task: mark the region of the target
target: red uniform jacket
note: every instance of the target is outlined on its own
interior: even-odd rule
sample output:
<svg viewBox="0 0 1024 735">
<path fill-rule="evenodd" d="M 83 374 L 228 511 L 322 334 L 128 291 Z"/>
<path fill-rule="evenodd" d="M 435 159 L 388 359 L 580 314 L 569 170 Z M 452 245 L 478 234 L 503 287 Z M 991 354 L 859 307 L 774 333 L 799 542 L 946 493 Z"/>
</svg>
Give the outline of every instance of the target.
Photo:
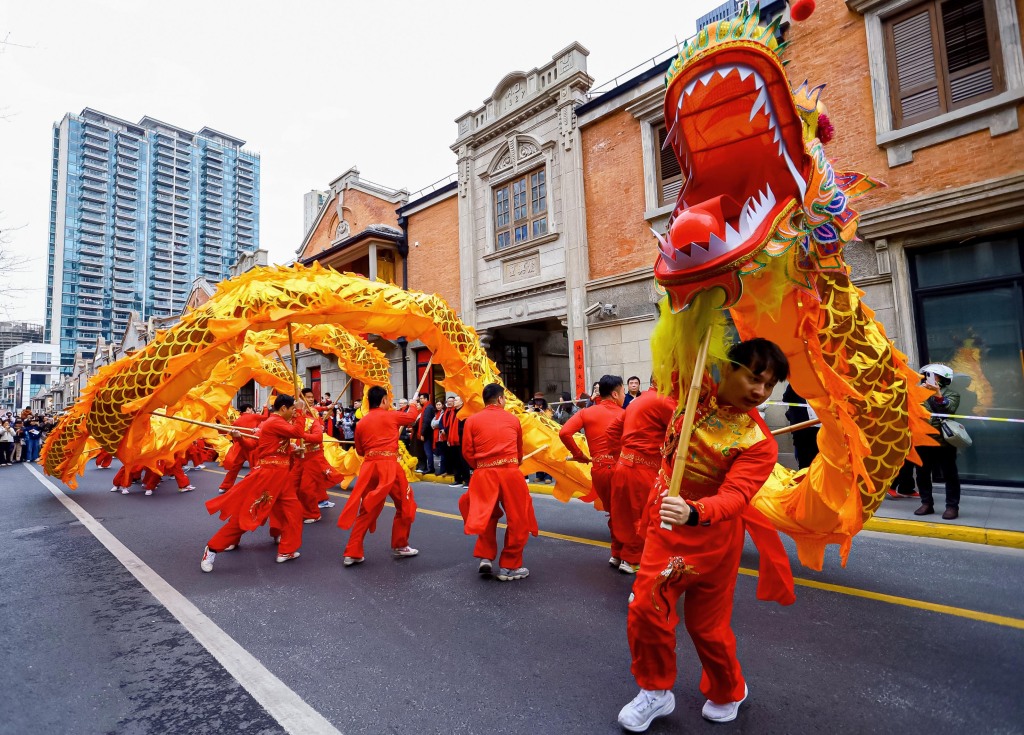
<svg viewBox="0 0 1024 735">
<path fill-rule="evenodd" d="M 475 470 L 469 485 L 469 508 L 465 522 L 465 533 L 480 534 L 485 532 L 495 506 L 500 498 L 504 504 L 514 503 L 521 508 L 521 513 L 507 513 L 510 518 L 528 518 L 530 532 L 535 536 L 539 533 L 528 489 L 519 468 L 523 455 L 523 442 L 522 429 L 518 420 L 498 405 L 487 405 L 484 410 L 468 418 L 465 423 L 462 439 L 462 452 L 470 467 Z"/>
<path fill-rule="evenodd" d="M 218 512 L 223 520 L 237 515 L 241 529 L 249 531 L 258 528 L 268 517 L 275 501 L 283 493 L 295 493 L 295 487 L 289 480 L 291 461 L 290 439 L 318 442 L 322 440 L 322 426 L 317 419 L 310 432 L 305 432 L 298 426 L 287 421 L 278 414 L 273 414 L 259 426 L 257 439 L 242 436 L 241 442 L 252 451 L 257 466 L 230 491 L 207 502 L 206 506 L 211 514 Z"/>
<path fill-rule="evenodd" d="M 676 406 L 676 401 L 658 394 L 656 389 L 651 388 L 632 400 L 629 411 L 623 411 L 614 417 L 608 427 L 606 434 L 609 445 L 620 448 L 619 463 L 628 466 L 638 464 L 656 469 L 660 468 L 661 458 L 660 450 L 665 441 L 666 430 L 672 419 Z"/>
<path fill-rule="evenodd" d="M 384 408 L 373 408 L 357 423 L 355 435 L 355 450 L 364 460 L 357 483 L 340 514 L 338 524 L 343 529 L 350 528 L 355 521 L 364 496 L 368 499 L 380 493 L 387 494 L 397 485 L 405 481 L 405 474 L 398 462 L 398 437 L 402 427 L 413 425 L 419 413 L 419 407 L 414 402 L 404 411 L 389 410 Z M 415 504 L 408 503 L 409 512 L 415 513 Z"/>
<path fill-rule="evenodd" d="M 614 419 L 623 413 L 623 408 L 611 400 L 606 400 L 577 412 L 563 425 L 559 432 L 559 437 L 575 458 L 580 459 L 586 457 L 576 443 L 573 435 L 582 429 L 585 434 L 594 465 L 609 467 L 613 466 L 619 453 L 619 446 L 610 442 L 608 438 L 608 429 Z"/>
</svg>

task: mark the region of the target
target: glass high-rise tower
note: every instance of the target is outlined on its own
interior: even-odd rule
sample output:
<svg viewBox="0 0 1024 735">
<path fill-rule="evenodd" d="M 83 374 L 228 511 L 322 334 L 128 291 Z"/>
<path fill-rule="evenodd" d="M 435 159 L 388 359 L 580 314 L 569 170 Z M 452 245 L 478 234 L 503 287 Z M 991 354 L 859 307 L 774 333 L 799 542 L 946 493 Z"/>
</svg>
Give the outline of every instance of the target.
<svg viewBox="0 0 1024 735">
<path fill-rule="evenodd" d="M 242 149 L 245 141 L 209 128 L 193 132 L 145 116 L 136 124 L 87 108 L 80 115 L 68 114 L 53 130 L 53 141 L 45 341 L 59 345 L 62 368 L 70 368 L 77 350 L 90 357 L 98 335 L 111 342 L 122 337 L 132 310 L 144 318 L 174 315 L 183 308 L 194 280 L 202 275 L 213 284 L 228 277 L 230 267 L 238 258 L 259 248 L 260 156 Z"/>
</svg>

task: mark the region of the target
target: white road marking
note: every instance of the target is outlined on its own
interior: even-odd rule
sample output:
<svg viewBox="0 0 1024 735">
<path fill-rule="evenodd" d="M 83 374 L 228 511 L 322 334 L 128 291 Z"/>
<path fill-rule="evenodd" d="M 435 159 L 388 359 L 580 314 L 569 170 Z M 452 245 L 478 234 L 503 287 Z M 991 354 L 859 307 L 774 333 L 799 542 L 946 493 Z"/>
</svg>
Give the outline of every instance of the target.
<svg viewBox="0 0 1024 735">
<path fill-rule="evenodd" d="M 221 664 L 286 731 L 298 735 L 342 735 L 337 729 L 220 628 L 183 595 L 170 585 L 94 518 L 32 465 L 27 467 L 36 477 L 135 577 Z M 197 556 L 196 572 L 199 573 Z"/>
</svg>

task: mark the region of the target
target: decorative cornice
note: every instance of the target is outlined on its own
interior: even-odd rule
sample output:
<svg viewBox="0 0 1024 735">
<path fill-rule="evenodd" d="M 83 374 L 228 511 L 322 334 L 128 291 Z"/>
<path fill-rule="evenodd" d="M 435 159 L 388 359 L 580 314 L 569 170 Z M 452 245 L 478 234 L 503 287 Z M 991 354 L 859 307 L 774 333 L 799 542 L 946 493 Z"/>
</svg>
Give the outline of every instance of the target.
<svg viewBox="0 0 1024 735">
<path fill-rule="evenodd" d="M 524 289 L 519 289 L 491 296 L 476 299 L 477 308 L 484 308 L 525 298 L 563 291 L 565 287 L 564 278 L 559 278 Z"/>
<path fill-rule="evenodd" d="M 515 258 L 532 253 L 530 252 L 539 246 L 557 240 L 560 234 L 559 232 L 549 232 L 548 234 L 508 248 L 486 254 L 480 257 L 482 260 L 487 261 L 503 260 L 511 258 Z"/>
<path fill-rule="evenodd" d="M 653 280 L 654 276 L 653 268 L 653 264 L 622 273 L 587 281 L 585 285 L 588 291 L 601 288 L 648 280 Z"/>
<path fill-rule="evenodd" d="M 981 182 L 901 201 L 860 214 L 858 232 L 861 238 L 872 240 L 950 224 L 956 222 L 1000 213 L 1015 214 L 1024 218 L 1024 173 Z"/>
</svg>

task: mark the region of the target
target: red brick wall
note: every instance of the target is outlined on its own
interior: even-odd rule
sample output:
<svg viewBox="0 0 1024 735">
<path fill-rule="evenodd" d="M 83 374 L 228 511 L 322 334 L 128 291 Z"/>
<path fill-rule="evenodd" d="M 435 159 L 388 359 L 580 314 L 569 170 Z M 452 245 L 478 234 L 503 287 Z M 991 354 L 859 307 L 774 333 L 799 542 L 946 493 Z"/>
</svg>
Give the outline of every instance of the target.
<svg viewBox="0 0 1024 735">
<path fill-rule="evenodd" d="M 356 234 L 364 230 L 370 224 L 384 224 L 397 227 L 397 204 L 376 197 L 355 189 L 345 189 L 344 194 L 344 204 L 345 216 L 350 226 L 350 233 Z"/>
<path fill-rule="evenodd" d="M 621 110 L 582 128 L 583 166 L 590 270 L 589 277 L 595 279 L 631 270 L 653 261 L 656 243 L 643 216 L 645 208 L 643 159 L 640 123 L 628 112 Z"/>
<path fill-rule="evenodd" d="M 445 299 L 455 312 L 461 312 L 461 298 L 459 258 L 458 196 L 451 196 L 410 216 L 407 223 L 409 248 L 408 261 L 409 289 L 429 293 L 436 293 Z"/>
<path fill-rule="evenodd" d="M 805 78 L 813 85 L 827 83 L 823 98 L 836 131 L 835 138 L 826 149 L 839 168 L 861 171 L 884 181 L 889 188 L 872 191 L 857 208 L 866 211 L 902 200 L 998 177 L 1021 171 L 1024 158 L 1024 129 L 993 138 L 987 129 L 916 151 L 912 162 L 889 169 L 885 150 L 877 145 L 867 52 L 867 45 L 863 15 L 849 11 L 843 1 L 818 2 L 816 11 L 809 20 L 791 25 L 788 38 L 792 42 L 784 57 L 790 60 L 787 70 L 791 84 L 798 86 Z M 1018 19 L 1024 17 L 1024 0 L 1017 0 Z"/>
</svg>

